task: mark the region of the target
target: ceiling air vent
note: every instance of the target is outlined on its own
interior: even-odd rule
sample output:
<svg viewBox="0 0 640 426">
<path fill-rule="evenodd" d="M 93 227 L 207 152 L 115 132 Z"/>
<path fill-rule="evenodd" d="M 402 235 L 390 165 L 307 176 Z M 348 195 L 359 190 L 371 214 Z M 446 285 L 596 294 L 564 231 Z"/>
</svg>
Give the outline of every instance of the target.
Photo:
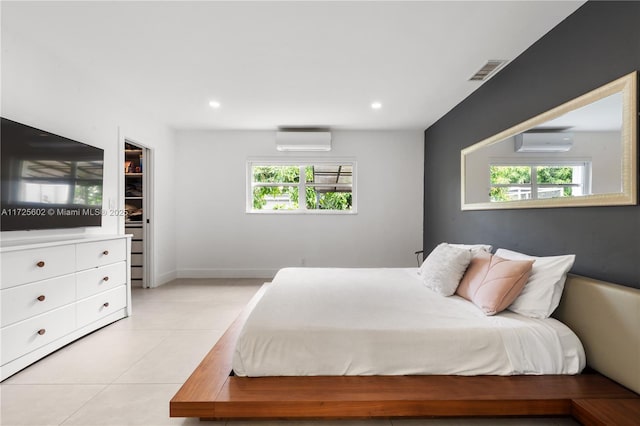
<svg viewBox="0 0 640 426">
<path fill-rule="evenodd" d="M 490 60 L 468 80 L 473 81 L 482 81 L 486 80 L 496 73 L 500 69 L 508 62 L 505 60 Z"/>
</svg>

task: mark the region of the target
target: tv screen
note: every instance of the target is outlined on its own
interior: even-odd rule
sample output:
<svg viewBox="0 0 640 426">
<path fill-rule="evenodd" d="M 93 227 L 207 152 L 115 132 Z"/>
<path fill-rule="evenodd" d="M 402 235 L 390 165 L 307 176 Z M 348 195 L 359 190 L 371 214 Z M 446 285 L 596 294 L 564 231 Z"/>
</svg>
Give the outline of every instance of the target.
<svg viewBox="0 0 640 426">
<path fill-rule="evenodd" d="M 1 118 L 0 147 L 0 166 L 1 182 L 0 193 L 1 204 L 0 229 L 4 231 L 70 228 L 96 226 L 101 226 L 102 214 L 103 173 L 104 150 L 3 118 Z"/>
</svg>

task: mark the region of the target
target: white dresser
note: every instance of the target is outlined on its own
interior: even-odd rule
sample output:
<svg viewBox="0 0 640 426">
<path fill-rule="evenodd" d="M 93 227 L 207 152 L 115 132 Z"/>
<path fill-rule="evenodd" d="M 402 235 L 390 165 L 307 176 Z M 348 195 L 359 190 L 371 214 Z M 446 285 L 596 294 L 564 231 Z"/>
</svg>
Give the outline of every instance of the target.
<svg viewBox="0 0 640 426">
<path fill-rule="evenodd" d="M 83 238 L 61 240 L 21 241 L 4 241 L 0 250 L 1 279 L 0 284 L 0 381 L 4 379 L 59 348 L 97 329 L 131 314 L 130 265 L 131 237 L 122 235 L 116 236 L 103 235 Z"/>
</svg>

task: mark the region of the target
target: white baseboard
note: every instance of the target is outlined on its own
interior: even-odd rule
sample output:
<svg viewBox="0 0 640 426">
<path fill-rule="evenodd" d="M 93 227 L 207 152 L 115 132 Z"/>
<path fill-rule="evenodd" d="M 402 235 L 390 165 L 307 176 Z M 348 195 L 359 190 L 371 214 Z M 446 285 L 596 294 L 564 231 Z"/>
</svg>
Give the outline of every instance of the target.
<svg viewBox="0 0 640 426">
<path fill-rule="evenodd" d="M 254 269 L 250 268 L 244 269 L 217 268 L 215 269 L 183 269 L 177 271 L 177 278 L 259 278 L 270 279 L 274 277 L 278 269 Z"/>
<path fill-rule="evenodd" d="M 165 284 L 174 280 L 178 277 L 177 270 L 173 270 L 166 273 L 156 275 L 156 287 Z"/>
</svg>

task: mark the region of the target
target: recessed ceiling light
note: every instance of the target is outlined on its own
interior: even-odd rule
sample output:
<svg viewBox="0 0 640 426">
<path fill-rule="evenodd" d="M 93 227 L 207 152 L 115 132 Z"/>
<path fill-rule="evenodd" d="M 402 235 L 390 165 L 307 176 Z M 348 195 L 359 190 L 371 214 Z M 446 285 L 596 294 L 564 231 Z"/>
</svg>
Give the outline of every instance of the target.
<svg viewBox="0 0 640 426">
<path fill-rule="evenodd" d="M 376 101 L 371 104 L 371 108 L 374 109 L 381 109 L 382 107 L 382 103 Z"/>
<path fill-rule="evenodd" d="M 220 102 L 213 100 L 209 102 L 209 105 L 213 108 L 219 108 L 221 106 Z"/>
</svg>

